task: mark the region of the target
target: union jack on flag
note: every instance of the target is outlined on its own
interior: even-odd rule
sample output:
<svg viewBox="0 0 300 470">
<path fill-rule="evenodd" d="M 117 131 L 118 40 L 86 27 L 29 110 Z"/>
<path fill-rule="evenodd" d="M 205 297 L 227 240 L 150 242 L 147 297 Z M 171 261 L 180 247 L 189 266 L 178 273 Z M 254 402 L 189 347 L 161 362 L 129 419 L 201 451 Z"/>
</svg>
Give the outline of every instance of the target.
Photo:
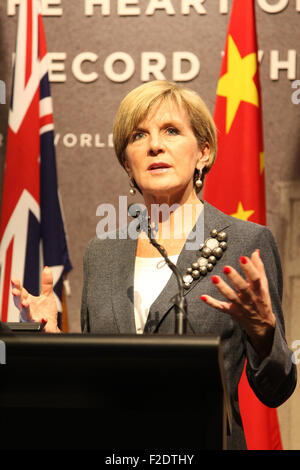
<svg viewBox="0 0 300 470">
<path fill-rule="evenodd" d="M 13 74 L 12 94 L 8 120 L 7 142 L 0 228 L 0 310 L 2 321 L 19 321 L 19 312 L 14 304 L 11 290 L 10 279 L 18 278 L 32 295 L 40 295 L 40 274 L 44 264 L 52 269 L 56 297 L 59 313 L 63 312 L 61 302 L 64 275 L 72 268 L 69 258 L 63 221 L 58 192 L 54 138 L 54 129 L 52 103 L 48 78 L 47 51 L 43 23 L 38 0 L 20 0 L 16 52 Z"/>
</svg>

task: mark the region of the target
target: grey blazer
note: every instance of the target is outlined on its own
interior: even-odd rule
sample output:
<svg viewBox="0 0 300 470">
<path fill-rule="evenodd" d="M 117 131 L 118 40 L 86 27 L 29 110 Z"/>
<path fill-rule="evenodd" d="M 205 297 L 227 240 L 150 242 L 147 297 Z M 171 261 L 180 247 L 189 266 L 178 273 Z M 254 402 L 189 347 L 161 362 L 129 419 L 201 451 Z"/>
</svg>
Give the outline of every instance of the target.
<svg viewBox="0 0 300 470">
<path fill-rule="evenodd" d="M 226 377 L 230 394 L 233 418 L 232 433 L 228 438 L 228 449 L 246 449 L 246 445 L 238 402 L 238 385 L 246 359 L 248 380 L 257 397 L 268 407 L 278 407 L 292 394 L 296 384 L 296 368 L 291 359 L 292 352 L 288 348 L 285 337 L 284 322 L 281 306 L 282 286 L 282 275 L 279 254 L 272 234 L 266 227 L 236 219 L 223 213 L 204 201 L 204 239 L 209 238 L 210 229 L 225 230 L 228 237 L 228 246 L 222 257 L 209 275 L 194 281 L 186 294 L 189 322 L 189 334 L 221 336 Z M 125 236 L 123 230 L 115 232 L 115 239 L 108 238 L 104 240 L 94 239 L 90 241 L 84 256 L 84 279 L 81 318 L 83 332 L 114 335 L 135 334 L 135 326 L 133 296 L 134 270 L 137 241 Z M 240 272 L 239 259 L 241 255 L 249 256 L 256 248 L 260 249 L 268 279 L 273 311 L 277 320 L 272 350 L 268 357 L 260 361 L 241 327 L 229 316 L 209 306 L 199 299 L 200 295 L 207 294 L 224 300 L 210 279 L 213 274 L 223 276 L 222 268 L 226 265 L 232 266 Z M 175 276 L 172 274 L 167 284 L 151 307 L 144 332 L 151 334 L 159 324 L 157 334 L 169 334 L 174 332 L 174 305 L 172 299 L 178 290 Z M 199 250 L 187 250 L 185 246 L 180 254 L 177 264 L 182 273 L 199 257 Z"/>
</svg>

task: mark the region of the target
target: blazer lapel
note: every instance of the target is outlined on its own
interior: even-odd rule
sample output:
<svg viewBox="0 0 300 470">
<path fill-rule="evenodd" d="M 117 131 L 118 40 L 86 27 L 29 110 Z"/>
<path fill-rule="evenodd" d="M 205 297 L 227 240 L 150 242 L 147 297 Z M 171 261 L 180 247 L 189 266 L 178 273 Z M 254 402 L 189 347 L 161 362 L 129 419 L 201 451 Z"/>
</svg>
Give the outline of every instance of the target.
<svg viewBox="0 0 300 470">
<path fill-rule="evenodd" d="M 112 290 L 112 303 L 118 329 L 120 334 L 136 334 L 134 311 L 134 274 L 137 240 L 131 239 L 127 234 L 127 239 L 115 240 L 119 245 L 115 252 L 116 254 L 114 264 L 111 268 L 113 273 Z"/>
<path fill-rule="evenodd" d="M 202 227 L 202 236 L 198 234 L 197 240 L 198 246 L 193 249 L 189 249 L 188 240 L 182 250 L 178 259 L 177 266 L 182 275 L 186 274 L 186 269 L 199 258 L 200 254 L 199 248 L 201 243 L 203 243 L 210 235 L 210 231 L 213 229 L 220 231 L 229 226 L 227 218 L 226 222 L 222 213 L 205 201 L 202 201 L 204 205 L 203 211 L 200 215 L 195 227 L 201 232 L 201 218 L 204 219 L 204 230 Z M 151 306 L 147 322 L 145 328 L 145 332 L 151 333 L 166 314 L 174 305 L 174 299 L 178 292 L 178 286 L 176 276 L 172 273 L 170 279 L 161 293 Z M 194 280 L 190 288 L 186 290 L 184 295 L 188 295 L 197 284 L 206 278 L 201 276 L 198 280 Z"/>
</svg>

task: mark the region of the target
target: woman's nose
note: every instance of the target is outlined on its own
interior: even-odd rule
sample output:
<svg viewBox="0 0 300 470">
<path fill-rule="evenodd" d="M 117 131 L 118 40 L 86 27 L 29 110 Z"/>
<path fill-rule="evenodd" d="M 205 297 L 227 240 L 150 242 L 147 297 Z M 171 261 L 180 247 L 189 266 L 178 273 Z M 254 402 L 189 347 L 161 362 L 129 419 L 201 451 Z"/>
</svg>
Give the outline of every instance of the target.
<svg viewBox="0 0 300 470">
<path fill-rule="evenodd" d="M 149 152 L 150 156 L 155 156 L 159 154 L 164 152 L 164 145 L 162 137 L 157 133 L 150 135 L 149 144 Z"/>
</svg>

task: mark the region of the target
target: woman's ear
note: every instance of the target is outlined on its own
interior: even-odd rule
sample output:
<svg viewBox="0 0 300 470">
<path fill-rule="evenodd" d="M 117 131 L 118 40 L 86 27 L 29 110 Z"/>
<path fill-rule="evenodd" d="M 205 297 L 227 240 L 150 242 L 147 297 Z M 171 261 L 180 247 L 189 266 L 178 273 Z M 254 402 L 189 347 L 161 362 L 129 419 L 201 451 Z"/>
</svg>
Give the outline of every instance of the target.
<svg viewBox="0 0 300 470">
<path fill-rule="evenodd" d="M 207 141 L 199 152 L 199 156 L 198 161 L 196 167 L 198 170 L 202 170 L 204 167 L 208 166 L 210 158 L 210 147 L 208 142 Z"/>
<path fill-rule="evenodd" d="M 130 177 L 130 167 L 128 163 L 127 157 L 125 151 L 122 158 L 122 159 L 125 171 L 126 171 L 129 177 Z"/>
</svg>

